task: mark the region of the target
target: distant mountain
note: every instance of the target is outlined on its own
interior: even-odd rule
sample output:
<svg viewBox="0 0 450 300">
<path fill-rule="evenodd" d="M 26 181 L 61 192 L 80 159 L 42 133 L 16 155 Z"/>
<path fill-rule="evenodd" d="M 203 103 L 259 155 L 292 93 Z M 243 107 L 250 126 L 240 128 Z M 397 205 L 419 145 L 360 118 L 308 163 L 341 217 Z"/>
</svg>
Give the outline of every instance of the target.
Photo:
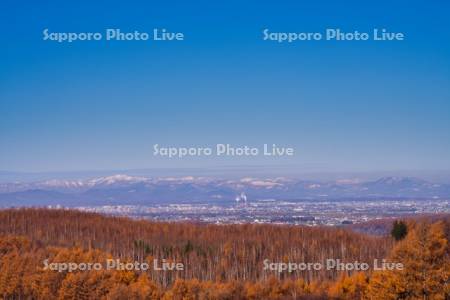
<svg viewBox="0 0 450 300">
<path fill-rule="evenodd" d="M 428 198 L 450 198 L 450 184 L 436 184 L 421 179 L 409 177 L 386 177 L 373 181 L 363 182 L 353 179 L 325 182 L 298 180 L 287 178 L 245 178 L 234 180 L 220 180 L 202 177 L 175 177 L 153 178 L 141 177 L 118 174 L 112 176 L 100 177 L 84 180 L 49 180 L 34 182 L 17 182 L 0 184 L 0 206 L 4 207 L 19 206 L 39 206 L 60 204 L 65 206 L 127 204 L 188 203 L 209 203 L 226 204 L 233 203 L 238 195 L 244 193 L 249 201 L 260 199 L 294 200 L 298 201 L 316 199 L 328 200 L 351 199 L 386 199 L 409 198 L 423 199 Z"/>
</svg>

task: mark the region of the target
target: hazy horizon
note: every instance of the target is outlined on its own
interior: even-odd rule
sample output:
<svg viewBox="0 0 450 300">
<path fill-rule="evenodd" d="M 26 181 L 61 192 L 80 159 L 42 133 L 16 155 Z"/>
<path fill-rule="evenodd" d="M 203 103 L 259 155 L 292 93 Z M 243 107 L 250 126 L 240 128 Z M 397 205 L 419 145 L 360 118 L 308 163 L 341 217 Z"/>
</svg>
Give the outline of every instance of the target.
<svg viewBox="0 0 450 300">
<path fill-rule="evenodd" d="M 97 177 L 104 177 L 122 174 L 132 176 L 155 177 L 183 177 L 187 176 L 217 178 L 218 179 L 236 179 L 245 177 L 264 178 L 269 178 L 282 177 L 303 180 L 307 180 L 330 181 L 342 179 L 358 179 L 362 181 L 367 181 L 374 180 L 385 177 L 411 177 L 439 183 L 450 183 L 450 170 L 387 170 L 365 171 L 332 171 L 308 169 L 303 170 L 299 169 L 293 170 L 292 166 L 280 166 L 268 168 L 265 166 L 225 166 L 221 167 L 199 168 L 151 168 L 129 169 L 89 170 L 76 170 L 33 172 L 0 170 L 0 182 L 24 181 L 25 182 L 51 180 L 51 179 L 74 180 L 84 180 Z"/>
</svg>

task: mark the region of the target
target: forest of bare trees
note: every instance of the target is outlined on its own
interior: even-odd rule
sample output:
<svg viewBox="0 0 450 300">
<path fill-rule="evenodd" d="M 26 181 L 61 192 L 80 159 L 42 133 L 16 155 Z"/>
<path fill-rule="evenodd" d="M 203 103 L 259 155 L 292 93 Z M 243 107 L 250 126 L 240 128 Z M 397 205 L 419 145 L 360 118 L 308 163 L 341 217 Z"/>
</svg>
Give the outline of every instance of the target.
<svg viewBox="0 0 450 300">
<path fill-rule="evenodd" d="M 432 221 L 408 222 L 408 235 L 398 242 L 388 236 L 379 237 L 360 234 L 341 228 L 264 225 L 215 225 L 140 221 L 67 210 L 23 209 L 0 210 L 0 295 L 5 299 L 308 299 L 314 297 L 318 299 L 449 299 L 449 274 L 450 270 L 448 240 L 450 229 L 449 221 Z M 367 262 L 383 258 L 404 264 L 406 271 L 375 271 L 359 272 L 322 270 L 286 272 L 263 270 L 263 260 L 268 259 L 275 262 L 322 262 L 327 258 L 334 258 L 346 262 Z M 151 262 L 156 259 L 182 263 L 185 267 L 183 271 L 162 271 L 156 270 L 138 271 L 96 270 L 69 272 L 59 272 L 52 270 L 44 270 L 44 261 L 55 262 L 93 262 L 104 261 L 110 258 L 120 259 L 124 261 Z"/>
</svg>

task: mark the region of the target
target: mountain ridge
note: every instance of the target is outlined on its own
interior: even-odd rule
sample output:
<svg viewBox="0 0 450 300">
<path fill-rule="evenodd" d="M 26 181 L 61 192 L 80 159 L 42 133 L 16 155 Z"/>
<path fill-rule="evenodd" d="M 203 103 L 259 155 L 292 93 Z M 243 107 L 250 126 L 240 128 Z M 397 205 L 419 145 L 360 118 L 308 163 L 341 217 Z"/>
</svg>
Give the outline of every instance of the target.
<svg viewBox="0 0 450 300">
<path fill-rule="evenodd" d="M 292 199 L 296 200 L 309 199 L 325 199 L 336 200 L 345 198 L 356 199 L 390 198 L 394 199 L 401 198 L 450 198 L 450 184 L 437 184 L 414 177 L 383 177 L 373 181 L 348 180 L 330 181 L 299 180 L 283 177 L 267 178 L 244 177 L 236 180 L 189 176 L 179 177 L 154 177 L 131 176 L 124 174 L 117 174 L 111 176 L 97 177 L 84 180 L 61 180 L 57 179 L 32 182 L 16 182 L 0 184 L 0 206 L 26 206 L 38 203 L 45 205 L 53 204 L 59 200 L 62 205 L 71 205 L 90 204 L 94 205 L 107 204 L 140 204 L 206 202 L 233 203 L 237 195 L 244 193 L 251 199 Z"/>
</svg>

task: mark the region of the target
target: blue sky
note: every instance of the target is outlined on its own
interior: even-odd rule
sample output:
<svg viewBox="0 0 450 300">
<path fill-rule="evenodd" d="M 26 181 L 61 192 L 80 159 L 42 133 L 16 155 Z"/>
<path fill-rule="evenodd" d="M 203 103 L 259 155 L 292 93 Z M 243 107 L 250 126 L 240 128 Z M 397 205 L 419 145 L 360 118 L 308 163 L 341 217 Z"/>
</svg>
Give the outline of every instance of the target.
<svg viewBox="0 0 450 300">
<path fill-rule="evenodd" d="M 3 1 L 0 10 L 1 46 L 0 56 L 0 170 L 19 171 L 56 171 L 170 167 L 203 167 L 223 165 L 287 165 L 296 168 L 311 166 L 326 170 L 347 171 L 410 170 L 450 170 L 450 33 L 449 4 L 445 1 L 378 1 L 374 3 L 323 1 L 279 1 L 275 2 L 249 1 L 197 2 L 107 1 L 95 3 L 88 1 L 29 2 Z M 169 146 L 205 146 L 220 143 L 257 146 L 267 143 L 296 147 L 294 158 L 270 159 L 262 157 L 248 159 L 214 158 L 171 160 L 152 157 L 152 146 L 156 143 Z M 274 31 L 315 32 L 330 28 L 371 32 L 374 27 L 405 33 L 407 40 L 400 42 L 346 42 L 318 41 L 283 44 L 261 40 L 264 27 Z M 151 31 L 156 28 L 184 32 L 186 41 L 165 43 L 147 42 L 93 42 L 57 43 L 42 40 L 42 31 L 45 27 L 54 32 L 102 32 L 107 28 L 119 28 L 123 31 Z"/>
</svg>

